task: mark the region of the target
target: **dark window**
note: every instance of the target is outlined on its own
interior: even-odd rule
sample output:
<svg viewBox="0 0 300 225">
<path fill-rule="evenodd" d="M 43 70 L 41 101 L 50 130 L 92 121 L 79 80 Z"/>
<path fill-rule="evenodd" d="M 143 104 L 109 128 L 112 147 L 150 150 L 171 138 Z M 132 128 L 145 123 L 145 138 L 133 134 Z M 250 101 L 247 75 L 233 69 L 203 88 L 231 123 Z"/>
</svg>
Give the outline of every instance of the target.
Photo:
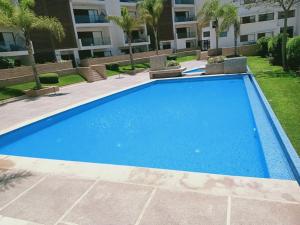
<svg viewBox="0 0 300 225">
<path fill-rule="evenodd" d="M 287 28 L 287 31 L 288 35 L 290 38 L 293 37 L 294 33 L 294 29 L 293 26 L 291 26 Z M 283 33 L 284 28 L 282 26 L 280 29 L 280 33 Z"/>
<path fill-rule="evenodd" d="M 256 22 L 255 15 L 251 16 L 241 17 L 241 23 L 243 24 L 252 23 Z"/>
<path fill-rule="evenodd" d="M 219 36 L 222 37 L 227 37 L 227 32 L 220 32 Z"/>
<path fill-rule="evenodd" d="M 265 14 L 260 14 L 259 17 L 259 21 L 265 21 L 274 20 L 274 13 L 267 13 Z"/>
<path fill-rule="evenodd" d="M 288 12 L 288 18 L 295 17 L 295 10 L 291 10 L 289 11 Z M 278 19 L 284 19 L 284 12 L 282 11 L 280 12 L 278 12 Z"/>
<path fill-rule="evenodd" d="M 257 1 L 255 0 L 244 0 L 244 4 L 248 4 L 255 3 Z"/>
<path fill-rule="evenodd" d="M 204 32 L 203 33 L 203 37 L 210 37 L 210 31 L 206 31 Z"/>
<path fill-rule="evenodd" d="M 258 33 L 257 35 L 257 39 L 259 39 L 266 36 L 266 34 L 264 33 Z"/>
<path fill-rule="evenodd" d="M 169 43 L 163 43 L 163 49 L 171 49 L 171 44 Z"/>
<path fill-rule="evenodd" d="M 248 35 L 240 35 L 240 42 L 247 42 L 248 40 Z"/>
</svg>

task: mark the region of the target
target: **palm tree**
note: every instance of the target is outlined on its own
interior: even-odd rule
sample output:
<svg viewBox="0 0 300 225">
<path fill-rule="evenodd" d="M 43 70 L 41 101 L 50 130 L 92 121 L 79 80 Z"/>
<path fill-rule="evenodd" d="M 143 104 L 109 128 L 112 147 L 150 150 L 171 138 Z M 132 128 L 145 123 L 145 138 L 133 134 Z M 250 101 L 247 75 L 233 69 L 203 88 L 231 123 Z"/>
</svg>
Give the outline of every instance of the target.
<svg viewBox="0 0 300 225">
<path fill-rule="evenodd" d="M 216 37 L 216 49 L 220 48 L 219 47 L 219 43 L 220 25 L 221 19 L 223 18 L 224 14 L 224 7 L 221 5 L 220 0 L 206 0 L 201 8 L 198 13 L 198 18 L 199 24 L 201 27 L 210 23 L 210 21 L 213 21 L 213 28 L 215 29 Z"/>
<path fill-rule="evenodd" d="M 238 14 L 238 10 L 236 6 L 232 4 L 225 4 L 223 7 L 224 14 L 222 20 L 220 27 L 220 29 L 222 32 L 228 30 L 233 24 L 234 30 L 234 38 L 235 56 L 239 55 L 238 54 L 238 50 L 237 46 L 238 36 L 240 33 L 240 20 Z"/>
<path fill-rule="evenodd" d="M 139 18 L 136 18 L 129 14 L 129 12 L 127 8 L 126 7 L 122 7 L 121 10 L 121 16 L 108 16 L 108 19 L 112 21 L 116 24 L 123 30 L 127 37 L 129 49 L 130 57 L 130 61 L 132 70 L 136 69 L 135 68 L 134 65 L 132 47 L 132 31 L 141 26 L 142 22 Z"/>
<path fill-rule="evenodd" d="M 159 20 L 163 10 L 164 4 L 163 6 L 164 0 L 142 0 L 137 3 L 137 7 L 142 18 L 151 28 L 153 32 L 155 40 L 155 44 L 156 54 L 158 54 L 158 32 Z"/>
<path fill-rule="evenodd" d="M 36 88 L 41 89 L 41 85 L 36 66 L 36 63 L 34 57 L 34 51 L 32 43 L 31 36 L 32 32 L 39 30 L 46 30 L 53 34 L 55 38 L 60 42 L 65 36 L 64 30 L 62 25 L 57 18 L 48 17 L 44 16 L 39 16 L 35 15 L 33 9 L 35 5 L 35 0 L 19 0 L 19 4 L 11 3 L 14 1 L 8 0 L 0 0 L 0 26 L 7 28 L 13 28 L 19 30 L 23 32 L 25 38 L 25 42 L 31 64 L 33 71 L 34 78 L 36 83 Z"/>
</svg>

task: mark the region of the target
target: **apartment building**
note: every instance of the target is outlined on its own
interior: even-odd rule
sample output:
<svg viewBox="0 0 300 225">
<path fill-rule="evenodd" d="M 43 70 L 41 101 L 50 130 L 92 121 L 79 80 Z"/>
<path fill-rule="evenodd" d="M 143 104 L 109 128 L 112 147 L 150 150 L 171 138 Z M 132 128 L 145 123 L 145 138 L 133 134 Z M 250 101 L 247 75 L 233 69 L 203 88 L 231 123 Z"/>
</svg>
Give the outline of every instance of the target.
<svg viewBox="0 0 300 225">
<path fill-rule="evenodd" d="M 33 35 L 33 43 L 35 48 L 37 59 L 47 61 L 65 59 L 69 59 L 73 60 L 74 64 L 78 64 L 80 60 L 89 57 L 102 57 L 128 53 L 128 40 L 125 34 L 118 26 L 107 20 L 107 15 L 113 15 L 120 16 L 122 7 L 127 7 L 134 18 L 138 16 L 136 6 L 137 0 L 36 0 L 36 6 L 35 10 L 37 14 L 57 17 L 62 23 L 66 32 L 66 38 L 62 43 L 58 43 L 46 32 L 35 32 Z M 207 27 L 199 28 L 196 17 L 197 13 L 204 3 L 204 0 L 166 0 L 164 4 L 164 10 L 161 17 L 159 31 L 160 49 L 166 49 L 170 48 L 176 50 L 194 48 L 198 47 L 204 50 L 215 47 L 216 34 L 213 28 L 213 22 L 210 22 Z M 238 41 L 238 45 L 247 45 L 255 43 L 257 39 L 263 36 L 272 36 L 282 32 L 283 24 L 283 14 L 281 8 L 267 7 L 262 5 L 257 7 L 248 7 L 254 0 L 222 0 L 223 3 L 231 2 L 238 7 L 241 24 L 241 29 Z M 0 28 L 0 56 L 12 56 L 26 59 L 27 52 L 24 47 L 24 39 L 21 32 L 8 29 L 4 30 Z M 140 52 L 153 49 L 153 36 L 152 31 L 144 24 L 133 32 L 133 40 L 134 52 Z M 291 36 L 300 34 L 300 5 L 290 10 L 288 22 L 289 26 L 288 31 Z M 220 33 L 219 42 L 219 47 L 232 47 L 234 44 L 234 35 L 232 27 L 227 31 Z"/>
</svg>

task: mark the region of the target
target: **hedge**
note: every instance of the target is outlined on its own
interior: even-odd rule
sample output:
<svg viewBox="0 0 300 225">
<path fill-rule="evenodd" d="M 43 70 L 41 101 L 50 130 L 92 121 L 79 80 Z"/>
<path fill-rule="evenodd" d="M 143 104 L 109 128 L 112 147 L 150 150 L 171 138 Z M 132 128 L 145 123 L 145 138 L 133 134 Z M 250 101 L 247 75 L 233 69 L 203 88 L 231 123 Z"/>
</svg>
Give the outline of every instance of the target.
<svg viewBox="0 0 300 225">
<path fill-rule="evenodd" d="M 269 42 L 271 38 L 269 37 L 262 37 L 258 39 L 257 44 L 259 49 L 258 50 L 258 54 L 263 57 L 267 57 L 269 55 L 268 46 L 268 42 Z"/>
<path fill-rule="evenodd" d="M 40 78 L 40 82 L 43 84 L 54 84 L 59 83 L 59 77 L 57 73 L 44 73 L 46 74 L 42 74 L 38 77 Z"/>
<path fill-rule="evenodd" d="M 272 37 L 268 42 L 268 50 L 271 55 L 271 56 L 270 60 L 271 64 L 276 65 L 282 65 L 282 34 L 279 34 L 279 35 Z"/>
<path fill-rule="evenodd" d="M 287 46 L 287 54 L 288 66 L 292 69 L 299 69 L 300 67 L 300 36 L 296 36 L 288 41 Z"/>
</svg>

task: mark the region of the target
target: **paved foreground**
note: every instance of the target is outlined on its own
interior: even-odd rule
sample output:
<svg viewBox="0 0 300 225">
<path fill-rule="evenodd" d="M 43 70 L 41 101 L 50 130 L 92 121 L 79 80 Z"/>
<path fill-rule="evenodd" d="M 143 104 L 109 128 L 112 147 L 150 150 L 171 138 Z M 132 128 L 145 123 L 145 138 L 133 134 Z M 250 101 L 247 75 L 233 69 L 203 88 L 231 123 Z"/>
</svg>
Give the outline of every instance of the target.
<svg viewBox="0 0 300 225">
<path fill-rule="evenodd" d="M 0 225 L 35 225 L 39 224 L 52 225 L 157 225 L 298 225 L 300 220 L 300 190 L 297 182 L 265 179 L 226 176 L 132 167 L 50 160 L 7 156 L 2 156 L 0 163 L 2 170 L 0 174 Z"/>
</svg>

